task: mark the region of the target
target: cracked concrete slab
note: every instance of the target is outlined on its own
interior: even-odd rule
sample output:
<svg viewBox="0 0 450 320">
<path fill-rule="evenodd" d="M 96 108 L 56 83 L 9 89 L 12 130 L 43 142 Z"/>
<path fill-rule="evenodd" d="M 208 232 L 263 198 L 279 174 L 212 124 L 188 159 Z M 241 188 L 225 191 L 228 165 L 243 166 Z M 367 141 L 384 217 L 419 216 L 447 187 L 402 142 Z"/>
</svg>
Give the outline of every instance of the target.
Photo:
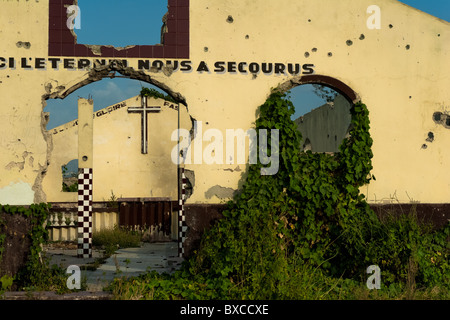
<svg viewBox="0 0 450 320">
<path fill-rule="evenodd" d="M 151 271 L 156 271 L 160 273 L 172 273 L 180 268 L 183 259 L 178 257 L 178 246 L 177 242 L 165 242 L 161 243 L 143 243 L 139 248 L 126 248 L 118 250 L 101 264 L 95 271 L 87 270 L 81 270 L 81 280 L 86 279 L 87 287 L 87 291 L 92 292 L 96 292 L 101 291 L 116 278 L 129 277 L 135 277 Z M 69 265 L 84 266 L 88 266 L 103 256 L 103 252 L 99 250 L 93 250 L 93 257 L 88 259 L 77 258 L 77 249 L 46 249 L 46 255 L 50 257 L 50 265 L 56 264 L 66 269 Z"/>
</svg>

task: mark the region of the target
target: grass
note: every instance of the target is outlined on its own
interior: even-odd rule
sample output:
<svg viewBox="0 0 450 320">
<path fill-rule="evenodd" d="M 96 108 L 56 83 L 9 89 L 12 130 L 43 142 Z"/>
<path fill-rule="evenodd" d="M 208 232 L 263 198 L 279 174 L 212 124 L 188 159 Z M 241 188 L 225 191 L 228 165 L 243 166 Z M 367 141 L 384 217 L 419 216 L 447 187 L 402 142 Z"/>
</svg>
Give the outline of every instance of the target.
<svg viewBox="0 0 450 320">
<path fill-rule="evenodd" d="M 122 248 L 136 247 L 140 247 L 142 238 L 140 233 L 129 230 L 115 226 L 114 228 L 106 229 L 93 233 L 92 242 L 94 247 L 95 246 L 104 248 L 106 256 L 109 256 L 114 253 L 117 249 Z"/>
<path fill-rule="evenodd" d="M 450 287 L 448 281 L 423 282 L 420 272 L 436 276 L 441 272 L 448 272 L 447 261 L 436 261 L 426 264 L 429 259 L 428 255 L 418 258 L 411 254 L 407 260 L 403 259 L 398 267 L 405 271 L 403 277 L 396 277 L 395 281 L 391 280 L 392 274 L 382 271 L 381 280 L 381 289 L 369 290 L 365 284 L 370 274 L 365 274 L 360 277 L 346 278 L 331 276 L 320 268 L 316 268 L 306 262 L 291 260 L 284 271 L 285 277 L 279 278 L 272 288 L 274 295 L 274 299 L 299 300 L 450 300 Z M 239 288 L 239 283 L 224 287 L 213 279 L 196 275 L 185 269 L 171 276 L 154 273 L 148 273 L 139 277 L 124 279 L 115 279 L 108 289 L 117 300 L 181 300 L 186 299 L 191 300 L 244 299 L 253 293 L 246 287 Z M 383 256 L 389 256 L 389 262 L 400 261 L 398 256 L 402 250 L 407 252 L 408 245 L 420 244 L 423 251 L 432 254 L 439 251 L 443 253 L 449 246 L 439 242 L 436 235 L 436 242 L 428 243 L 431 230 L 428 225 L 422 225 L 417 221 L 414 208 L 409 215 L 402 215 L 398 217 L 392 214 L 384 220 L 385 227 L 391 236 L 395 236 L 395 241 L 386 242 L 385 246 L 394 246 L 394 255 L 390 256 L 391 249 L 379 252 Z"/>
<path fill-rule="evenodd" d="M 449 288 L 442 286 L 437 286 L 430 288 L 410 288 L 407 283 L 401 284 L 396 283 L 387 287 L 382 285 L 380 290 L 368 290 L 366 283 L 348 279 L 336 278 L 325 276 L 319 272 L 314 272 L 312 268 L 305 267 L 291 275 L 291 279 L 280 286 L 284 288 L 275 288 L 281 295 L 274 299 L 290 300 L 448 300 L 450 296 Z M 216 296 L 214 290 L 208 284 L 194 281 L 188 283 L 184 282 L 179 283 L 167 275 L 158 275 L 154 271 L 143 275 L 126 279 L 117 277 L 107 290 L 112 293 L 115 300 L 197 300 L 235 299 L 240 300 L 240 298 L 232 297 Z"/>
</svg>

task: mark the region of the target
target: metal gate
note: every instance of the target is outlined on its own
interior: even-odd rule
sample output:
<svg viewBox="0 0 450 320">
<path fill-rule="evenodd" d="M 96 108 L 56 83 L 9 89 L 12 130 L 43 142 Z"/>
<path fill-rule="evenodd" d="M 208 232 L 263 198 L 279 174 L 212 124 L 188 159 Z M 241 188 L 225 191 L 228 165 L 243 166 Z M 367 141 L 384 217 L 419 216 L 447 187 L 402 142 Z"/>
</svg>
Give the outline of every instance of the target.
<svg viewBox="0 0 450 320">
<path fill-rule="evenodd" d="M 119 226 L 126 227 L 147 232 L 151 240 L 157 241 L 170 240 L 172 220 L 172 216 L 173 204 L 170 198 L 123 198 L 118 199 L 119 209 Z"/>
</svg>

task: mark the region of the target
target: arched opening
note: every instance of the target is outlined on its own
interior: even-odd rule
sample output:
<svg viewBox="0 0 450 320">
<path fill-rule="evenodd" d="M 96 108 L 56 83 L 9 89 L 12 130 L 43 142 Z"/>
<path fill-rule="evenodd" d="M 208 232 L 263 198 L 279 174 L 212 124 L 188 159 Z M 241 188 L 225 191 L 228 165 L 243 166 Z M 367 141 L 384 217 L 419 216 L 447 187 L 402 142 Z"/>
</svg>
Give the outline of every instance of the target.
<svg viewBox="0 0 450 320">
<path fill-rule="evenodd" d="M 154 86 L 159 90 L 161 90 L 173 98 L 178 103 L 180 103 L 187 107 L 186 99 L 179 93 L 173 90 L 165 84 L 153 78 L 152 76 L 141 71 L 137 71 L 127 66 L 127 61 L 114 59 L 109 60 L 109 64 L 106 59 L 98 59 L 94 61 L 93 66 L 90 70 L 85 79 L 72 85 L 69 87 L 58 85 L 58 82 L 54 81 L 47 82 L 45 85 L 46 93 L 41 97 L 45 100 L 52 99 L 63 99 L 77 90 L 87 85 L 107 78 L 111 79 L 120 78 L 135 80 Z M 174 66 L 169 63 L 168 64 L 159 66 L 160 67 L 154 69 L 155 72 L 162 72 L 169 75 L 173 70 Z"/>
<path fill-rule="evenodd" d="M 190 129 L 191 123 L 184 97 L 162 85 L 157 86 L 151 78 L 144 74 L 118 75 L 109 67 L 109 73 L 100 71 L 100 76 L 92 71 L 88 78 L 68 88 L 58 87 L 52 92 L 53 87 L 48 87 L 47 93 L 44 97 L 46 104 L 45 112 L 47 121 L 46 132 L 49 145 L 48 167 L 41 186 L 47 197 L 47 202 L 75 209 L 78 193 L 68 185 L 65 189 L 60 190 L 65 181 L 75 177 L 65 175 L 69 170 L 68 165 L 73 160 L 78 158 L 78 98 L 90 98 L 94 101 L 93 128 L 93 200 L 95 211 L 107 207 L 111 210 L 117 210 L 120 200 L 129 204 L 138 204 L 135 209 L 126 211 L 131 220 L 123 221 L 128 225 L 139 226 L 150 231 L 146 238 L 152 240 L 177 240 L 177 207 L 171 205 L 179 202 L 179 169 L 176 163 L 172 163 L 171 152 L 177 141 L 172 141 L 173 132 L 181 126 Z M 102 228 L 105 220 L 100 213 L 94 213 L 94 224 L 97 230 Z M 146 115 L 146 131 L 144 134 L 143 110 L 144 106 L 155 109 Z M 148 152 L 144 153 L 142 149 L 144 136 L 148 147 Z M 114 223 L 108 222 L 108 226 L 123 224 L 116 218 Z M 144 97 L 140 94 L 145 87 L 150 94 Z"/>
<path fill-rule="evenodd" d="M 357 93 L 347 85 L 341 81 L 335 78 L 327 76 L 321 75 L 306 75 L 304 76 L 300 76 L 293 78 L 286 82 L 278 86 L 278 90 L 285 92 L 290 90 L 295 87 L 300 85 L 311 84 L 316 84 L 326 86 L 333 89 L 341 94 L 349 101 L 353 103 L 360 101 L 360 99 Z"/>
<path fill-rule="evenodd" d="M 102 80 L 85 85 L 66 95 L 62 100 L 58 99 L 48 99 L 44 112 L 49 113 L 46 129 L 50 130 L 77 119 L 78 115 L 77 102 L 80 97 L 92 97 L 94 100 L 94 112 L 109 106 L 116 104 L 134 96 L 138 95 L 145 83 L 141 81 L 131 80 L 127 78 L 103 78 Z M 165 92 L 154 86 L 151 87 L 161 92 Z"/>
<path fill-rule="evenodd" d="M 351 124 L 351 115 L 350 110 L 353 104 L 358 100 L 357 95 L 353 90 L 338 80 L 329 77 L 313 75 L 296 78 L 278 87 L 282 90 L 289 92 L 289 97 L 293 103 L 295 108 L 295 113 L 291 118 L 296 124 L 298 129 L 302 135 L 301 147 L 303 151 L 310 151 L 314 153 L 322 153 L 335 154 L 339 152 L 339 147 L 348 136 Z"/>
</svg>

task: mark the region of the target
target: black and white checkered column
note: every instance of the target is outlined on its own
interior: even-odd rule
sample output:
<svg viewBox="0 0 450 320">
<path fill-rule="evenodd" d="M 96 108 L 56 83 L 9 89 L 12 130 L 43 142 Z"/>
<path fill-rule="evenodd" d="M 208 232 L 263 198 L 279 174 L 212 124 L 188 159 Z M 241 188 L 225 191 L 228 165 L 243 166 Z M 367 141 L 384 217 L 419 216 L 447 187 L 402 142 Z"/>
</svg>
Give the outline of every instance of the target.
<svg viewBox="0 0 450 320">
<path fill-rule="evenodd" d="M 186 239 L 186 235 L 187 227 L 184 206 L 186 195 L 186 185 L 187 181 L 186 180 L 184 168 L 180 168 L 181 182 L 180 190 L 179 194 L 179 209 L 178 222 L 179 220 L 178 231 L 179 235 L 178 236 L 179 247 L 178 249 L 179 257 L 183 257 L 184 253 L 184 244 Z"/>
<path fill-rule="evenodd" d="M 92 258 L 92 212 L 93 190 L 93 172 L 92 168 L 79 168 L 78 185 L 78 258 Z"/>
</svg>

